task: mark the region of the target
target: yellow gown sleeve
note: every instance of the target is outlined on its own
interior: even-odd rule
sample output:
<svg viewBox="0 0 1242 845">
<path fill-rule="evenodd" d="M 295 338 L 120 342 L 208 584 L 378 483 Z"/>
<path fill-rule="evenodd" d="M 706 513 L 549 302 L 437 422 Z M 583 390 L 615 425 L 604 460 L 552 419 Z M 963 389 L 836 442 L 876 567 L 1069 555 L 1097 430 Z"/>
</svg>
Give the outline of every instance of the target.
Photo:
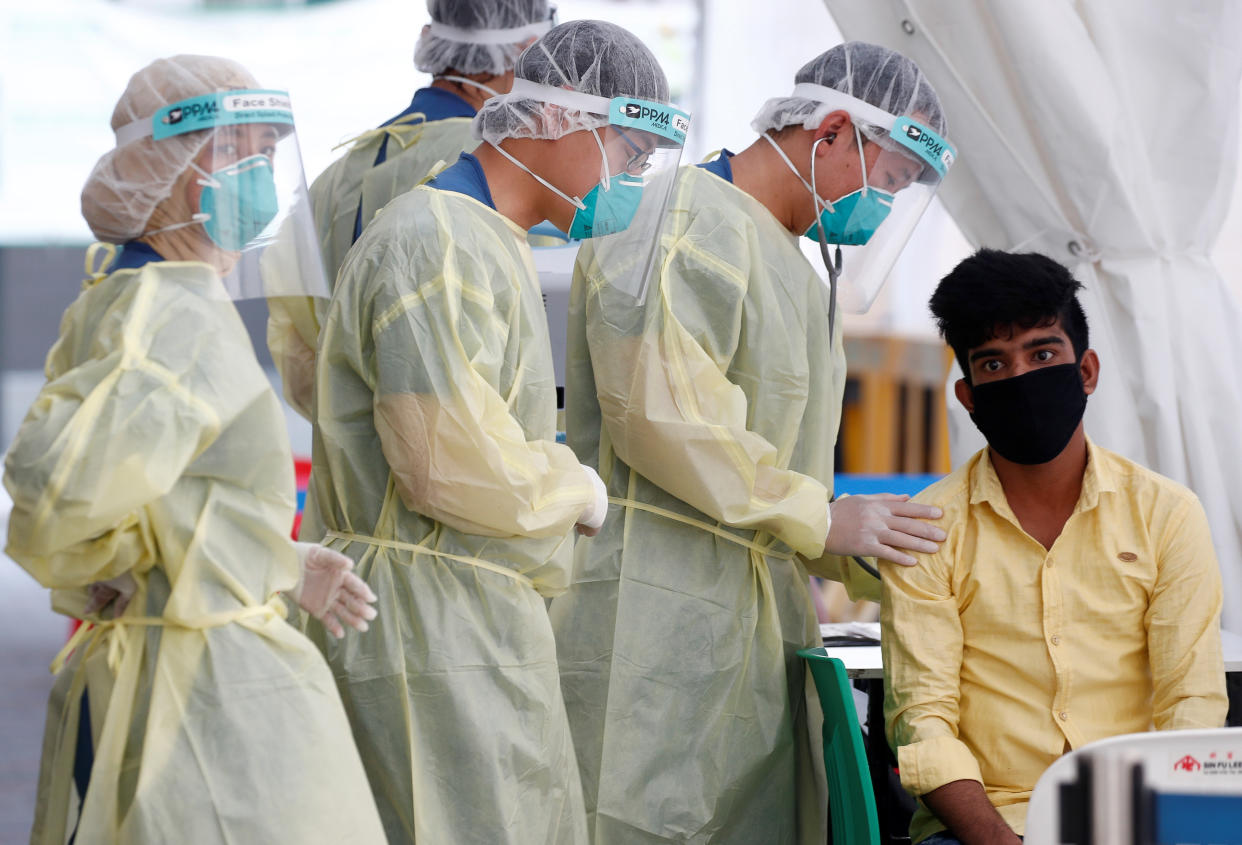
<svg viewBox="0 0 1242 845">
<path fill-rule="evenodd" d="M 748 268 L 710 254 L 694 239 L 685 236 L 670 246 L 658 283 L 649 290 L 644 321 L 628 331 L 614 317 L 627 304 L 609 301 L 622 296 L 597 279 L 607 275 L 592 268 L 578 283 L 587 285 L 587 337 L 604 426 L 618 456 L 646 478 L 714 519 L 739 528 L 766 530 L 808 558 L 820 558 L 826 538 L 828 491 L 820 481 L 785 467 L 789 456 L 781 456 L 773 444 L 749 428 L 746 393 L 726 375 L 730 360 L 741 343 L 762 344 L 765 338 L 742 338 L 743 313 L 747 304 Z"/>
<path fill-rule="evenodd" d="M 310 297 L 274 297 L 267 300 L 269 308 L 269 318 L 267 326 L 267 344 L 282 381 L 282 392 L 285 399 L 295 411 L 307 420 L 311 420 L 314 376 L 317 358 L 317 344 L 320 322 L 315 299 Z"/>
<path fill-rule="evenodd" d="M 74 303 L 62 326 L 62 334 L 49 359 L 49 378 L 21 425 L 6 458 L 4 483 L 13 500 L 6 552 L 47 588 L 74 588 L 153 565 L 156 553 L 146 506 L 169 491 L 190 462 L 213 442 L 222 425 L 218 410 L 196 392 L 186 374 L 209 354 L 227 358 L 221 333 L 202 328 L 216 321 L 175 285 L 143 282 L 142 277 L 130 283 L 133 291 L 102 314 Z M 92 357 L 53 371 L 58 352 L 85 344 L 89 338 Z M 237 386 L 217 377 L 221 392 Z M 233 307 L 227 301 L 207 307 Z M 219 376 L 229 368 L 225 359 Z"/>
<path fill-rule="evenodd" d="M 509 411 L 509 402 L 524 401 L 522 350 L 546 341 L 546 324 L 523 320 L 517 290 L 506 291 L 525 268 L 498 265 L 450 246 L 448 256 L 412 269 L 396 249 L 385 255 L 376 270 L 379 289 L 371 327 L 377 376 L 374 398 L 375 425 L 399 495 L 407 507 L 461 531 L 489 536 L 551 537 L 569 532 L 595 498 L 591 481 L 569 448 L 550 439 L 554 433 L 554 394 L 539 394 L 547 406 L 547 432 L 527 432 Z M 422 277 L 418 288 L 410 292 L 406 279 Z"/>
<path fill-rule="evenodd" d="M 881 600 L 881 581 L 865 570 L 850 556 L 832 554 L 824 552 L 819 558 L 801 558 L 809 574 L 839 582 L 844 586 L 851 601 L 865 600 L 877 602 Z M 874 558 L 865 558 L 872 567 L 877 567 L 878 561 Z"/>
</svg>

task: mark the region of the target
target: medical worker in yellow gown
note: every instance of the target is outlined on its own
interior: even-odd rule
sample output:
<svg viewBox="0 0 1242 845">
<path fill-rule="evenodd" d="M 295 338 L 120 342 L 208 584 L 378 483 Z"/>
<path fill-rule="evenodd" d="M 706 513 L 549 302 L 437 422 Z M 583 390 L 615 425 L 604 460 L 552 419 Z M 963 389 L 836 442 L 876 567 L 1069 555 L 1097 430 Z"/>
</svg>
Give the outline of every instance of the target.
<svg viewBox="0 0 1242 845">
<path fill-rule="evenodd" d="M 666 78 L 649 50 L 630 33 L 609 23 L 579 20 L 555 27 L 521 55 L 512 93 L 490 100 L 475 119 L 475 135 L 485 142 L 427 183 L 397 198 L 368 226 L 345 260 L 322 332 L 317 376 L 313 463 L 304 534 L 350 555 L 379 599 L 379 617 L 367 638 L 325 639 L 311 626 L 335 673 L 391 843 L 584 843 L 587 838 L 580 783 L 559 685 L 553 636 L 544 602 L 568 583 L 574 528 L 594 533 L 606 510 L 603 486 L 555 437 L 555 385 L 546 319 L 526 229 L 546 219 L 578 238 L 612 232 L 619 239 L 636 226 L 650 157 L 681 144 L 674 131 Z M 622 104 L 647 118 L 626 118 Z"/>
<path fill-rule="evenodd" d="M 553 26 L 548 0 L 428 0 L 430 23 L 423 28 L 414 51 L 415 68 L 432 76 L 431 84 L 416 91 L 408 107 L 381 125 L 352 139 L 348 150 L 316 178 L 310 189 L 316 229 L 330 286 L 334 281 L 346 254 L 378 211 L 396 196 L 420 184 L 437 165 L 453 163 L 461 152 L 473 149 L 479 142 L 471 136 L 471 119 L 488 98 L 508 91 L 513 79 L 513 65 L 522 49 Z M 301 415 L 310 418 L 316 342 L 326 309 L 327 300 L 281 299 L 270 302 L 268 345 L 282 379 L 284 396 Z"/>
<path fill-rule="evenodd" d="M 940 513 L 895 496 L 832 498 L 833 462 L 846 370 L 832 287 L 824 283 L 799 248 L 799 236 L 848 248 L 841 277 L 863 290 L 890 265 L 941 174 L 895 135 L 917 125 L 933 135 L 945 127 L 937 96 L 912 61 L 883 48 L 853 42 L 824 53 L 799 70 L 793 95 L 768 101 L 752 125 L 762 136 L 737 156 L 727 151 L 704 167 L 683 167 L 669 204 L 653 276 L 641 301 L 615 284 L 616 262 L 588 245 L 581 250 L 571 295 L 566 394 L 567 435 L 579 459 L 598 468 L 610 494 L 610 515 L 598 537 L 579 540 L 571 588 L 551 604 L 565 698 L 580 766 L 591 833 L 596 845 L 669 842 L 778 843 L 825 842 L 823 772 L 816 760 L 818 703 L 805 697 L 804 668 L 796 650 L 821 643 L 807 573 L 844 580 L 854 596 L 878 598 L 878 582 L 840 555 L 877 555 L 912 565 L 906 550 L 933 550 L 944 532 L 924 520 Z M 886 227 L 895 227 L 900 239 L 871 256 Z M 912 209 L 893 199 L 909 192 Z"/>
<path fill-rule="evenodd" d="M 82 192 L 82 211 L 97 238 L 114 246 L 66 312 L 46 365 L 47 381 L 8 450 L 3 481 L 13 500 L 6 553 L 51 591 L 54 609 L 85 621 L 56 680 L 48 713 L 32 843 L 94 843 L 383 842 L 383 832 L 331 673 L 312 643 L 285 622 L 284 592 L 340 636 L 343 624 L 366 630 L 374 597 L 338 553 L 288 540 L 295 505 L 292 463 L 281 406 L 262 371 L 232 299 L 257 284 L 244 251 L 253 248 L 259 231 L 299 210 L 284 186 L 303 186 L 286 93 L 260 88 L 243 68 L 228 60 L 198 55 L 158 60 L 134 75 L 111 117 L 118 146 L 100 159 Z M 313 260 L 288 278 L 312 279 L 320 264 Z"/>
</svg>

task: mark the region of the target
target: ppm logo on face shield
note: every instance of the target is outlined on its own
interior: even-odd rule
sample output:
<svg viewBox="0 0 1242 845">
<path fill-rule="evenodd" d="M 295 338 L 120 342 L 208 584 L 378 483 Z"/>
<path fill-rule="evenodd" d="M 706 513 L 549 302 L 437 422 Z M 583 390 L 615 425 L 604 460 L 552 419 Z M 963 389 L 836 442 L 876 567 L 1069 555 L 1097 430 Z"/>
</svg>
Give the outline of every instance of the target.
<svg viewBox="0 0 1242 845">
<path fill-rule="evenodd" d="M 165 119 L 166 123 L 173 124 L 186 120 L 197 122 L 210 121 L 219 113 L 219 103 L 213 99 L 205 101 L 190 102 L 180 107 L 171 109 Z"/>
<path fill-rule="evenodd" d="M 908 125 L 906 129 L 906 135 L 910 140 L 923 147 L 925 158 L 929 160 L 939 159 L 945 163 L 946 167 L 952 163 L 952 154 L 943 143 L 934 138 L 932 134 L 924 132 L 917 125 Z M 944 158 L 947 153 L 947 162 Z"/>
<path fill-rule="evenodd" d="M 647 121 L 656 127 L 668 128 L 671 121 L 671 114 L 668 110 L 659 109 L 636 103 L 626 103 L 623 107 L 623 113 L 627 118 Z"/>
</svg>

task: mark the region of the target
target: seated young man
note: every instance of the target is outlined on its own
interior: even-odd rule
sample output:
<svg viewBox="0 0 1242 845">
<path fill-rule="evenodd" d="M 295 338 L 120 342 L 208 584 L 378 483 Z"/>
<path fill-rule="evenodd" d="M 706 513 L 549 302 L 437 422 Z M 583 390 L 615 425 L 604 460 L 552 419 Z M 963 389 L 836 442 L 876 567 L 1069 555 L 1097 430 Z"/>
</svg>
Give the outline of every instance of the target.
<svg viewBox="0 0 1242 845">
<path fill-rule="evenodd" d="M 909 568 L 883 564 L 882 618 L 887 736 L 897 752 L 902 784 L 921 801 L 910 828 L 914 843 L 1009 843 L 1024 833 L 1028 799 L 1039 776 L 1060 754 L 1105 737 L 1140 731 L 1221 727 L 1227 707 L 1219 634 L 1221 583 L 1204 510 L 1191 491 L 1091 442 L 1084 434 L 1082 417 L 1101 370 L 1076 293 L 1080 286 L 1064 267 L 1041 255 L 980 250 L 945 277 L 930 301 L 933 312 L 966 377 L 956 383 L 956 394 L 989 445 L 916 499 L 943 508 L 946 539 L 935 554 L 918 554 L 921 565 Z"/>
</svg>

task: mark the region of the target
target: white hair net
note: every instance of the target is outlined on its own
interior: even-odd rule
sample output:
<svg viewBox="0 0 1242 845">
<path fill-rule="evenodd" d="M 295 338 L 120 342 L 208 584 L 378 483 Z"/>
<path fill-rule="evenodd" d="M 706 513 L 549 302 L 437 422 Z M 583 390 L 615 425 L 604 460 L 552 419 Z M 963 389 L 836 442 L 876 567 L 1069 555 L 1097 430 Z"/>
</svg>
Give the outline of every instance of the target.
<svg viewBox="0 0 1242 845">
<path fill-rule="evenodd" d="M 512 68 L 525 43 L 542 32 L 530 29 L 531 25 L 549 22 L 551 14 L 547 0 L 428 0 L 427 4 L 433 25 L 420 36 L 415 49 L 414 59 L 417 70 L 438 75 L 450 69 L 462 74 L 503 74 Z"/>
<path fill-rule="evenodd" d="M 181 134 L 156 141 L 149 135 L 108 151 L 97 161 L 81 192 L 82 214 L 95 236 L 103 242 L 123 243 L 142 234 L 155 208 L 170 195 L 173 185 L 207 143 L 211 133 L 206 130 Z M 258 87 L 257 81 L 239 64 L 226 58 L 196 55 L 179 55 L 164 59 L 158 59 L 133 75 L 112 114 L 111 126 L 114 131 L 137 120 L 151 117 L 158 109 L 188 98 L 217 92 Z"/>
<path fill-rule="evenodd" d="M 669 101 L 668 82 L 654 55 L 635 35 L 620 27 L 604 21 L 580 20 L 558 25 L 523 52 L 515 66 L 515 78 L 606 98 L 626 96 L 664 103 Z M 509 94 L 489 99 L 473 120 L 474 138 L 495 144 L 507 138 L 557 139 L 575 131 L 599 128 L 609 123 L 607 117 L 556 105 L 547 104 L 520 94 Z"/>
<path fill-rule="evenodd" d="M 897 52 L 878 45 L 854 41 L 836 46 L 807 63 L 796 74 L 795 83 L 811 83 L 834 89 L 863 101 L 895 116 L 919 116 L 919 121 L 944 136 L 948 127 L 937 94 L 914 61 Z M 759 133 L 795 125 L 814 130 L 835 107 L 809 98 L 787 96 L 769 99 L 760 109 L 750 126 Z M 899 149 L 897 144 L 889 139 L 885 130 L 856 119 L 855 123 L 867 138 L 891 149 Z"/>
</svg>

